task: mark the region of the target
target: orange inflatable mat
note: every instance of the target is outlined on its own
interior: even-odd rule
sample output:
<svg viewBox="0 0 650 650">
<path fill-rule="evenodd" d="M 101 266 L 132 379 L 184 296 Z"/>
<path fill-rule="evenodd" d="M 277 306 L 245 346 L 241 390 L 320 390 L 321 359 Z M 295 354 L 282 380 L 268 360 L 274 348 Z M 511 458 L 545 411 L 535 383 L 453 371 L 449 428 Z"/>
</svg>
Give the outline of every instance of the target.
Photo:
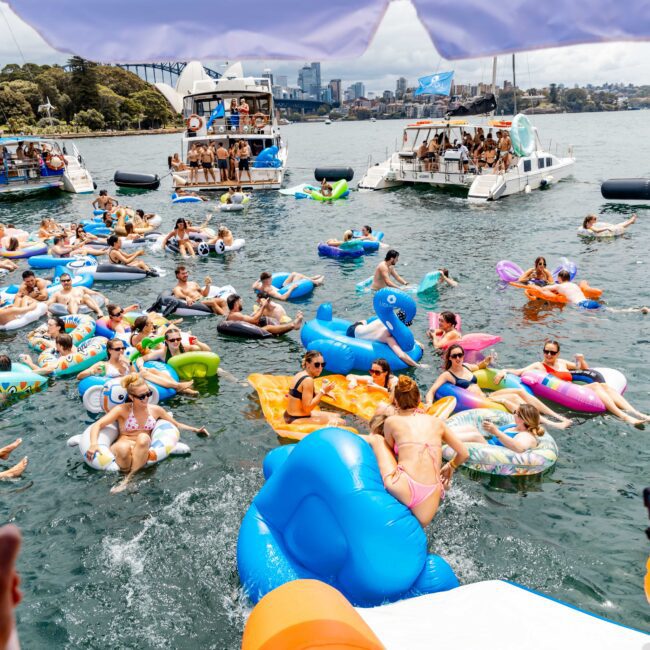
<svg viewBox="0 0 650 650">
<path fill-rule="evenodd" d="M 562 304 L 567 304 L 569 301 L 565 296 L 557 294 L 543 287 L 515 282 L 510 282 L 511 285 L 525 290 L 526 297 L 530 300 L 535 300 L 539 299 Z M 585 281 L 580 281 L 579 286 L 586 298 L 595 300 L 601 298 L 603 291 L 600 289 L 592 287 Z"/>
<path fill-rule="evenodd" d="M 275 589 L 262 598 L 253 610 L 245 626 L 242 642 L 242 650 L 305 650 L 313 648 L 324 650 L 381 650 L 385 648 L 372 630 L 341 593 L 334 588 L 317 580 L 302 579 L 289 582 Z"/>
</svg>

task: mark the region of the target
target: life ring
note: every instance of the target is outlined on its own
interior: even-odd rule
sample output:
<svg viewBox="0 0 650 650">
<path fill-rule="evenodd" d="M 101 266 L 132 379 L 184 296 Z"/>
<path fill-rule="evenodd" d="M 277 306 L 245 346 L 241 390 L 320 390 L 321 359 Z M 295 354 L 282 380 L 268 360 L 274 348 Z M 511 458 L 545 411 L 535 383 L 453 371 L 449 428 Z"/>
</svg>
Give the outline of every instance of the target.
<svg viewBox="0 0 650 650">
<path fill-rule="evenodd" d="M 197 114 L 192 114 L 187 118 L 186 123 L 188 130 L 194 132 L 199 131 L 203 126 L 204 122 L 202 117 Z"/>
<path fill-rule="evenodd" d="M 267 116 L 261 113 L 256 113 L 253 117 L 253 126 L 258 129 L 263 129 L 267 125 L 269 120 Z"/>
<path fill-rule="evenodd" d="M 57 155 L 53 155 L 48 158 L 45 163 L 47 168 L 53 171 L 59 171 L 65 167 L 65 162 L 62 157 Z"/>
</svg>

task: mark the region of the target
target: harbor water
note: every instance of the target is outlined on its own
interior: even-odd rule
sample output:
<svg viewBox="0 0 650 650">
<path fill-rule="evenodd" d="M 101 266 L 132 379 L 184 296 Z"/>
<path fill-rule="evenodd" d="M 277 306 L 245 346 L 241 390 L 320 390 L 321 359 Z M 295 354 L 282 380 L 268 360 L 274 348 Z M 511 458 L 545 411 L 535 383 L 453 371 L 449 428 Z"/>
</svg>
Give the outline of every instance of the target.
<svg viewBox="0 0 650 650">
<path fill-rule="evenodd" d="M 287 374 L 297 373 L 302 349 L 298 333 L 266 341 L 231 340 L 216 333 L 217 318 L 189 319 L 183 324 L 221 356 L 222 366 L 241 381 L 197 380 L 200 398 L 175 398 L 166 404 L 177 419 L 210 429 L 209 439 L 183 434 L 193 453 L 143 471 L 124 494 L 108 494 L 118 477 L 91 471 L 65 442 L 94 420 L 83 408 L 74 379 L 57 379 L 44 391 L 0 412 L 0 447 L 21 435 L 24 443 L 13 459 L 29 455 L 29 467 L 21 480 L 0 482 L 0 522 L 13 522 L 22 528 L 24 543 L 19 565 L 25 597 L 18 610 L 19 631 L 24 648 L 237 648 L 250 606 L 240 587 L 236 564 L 237 531 L 246 509 L 262 484 L 261 459 L 280 442 L 263 418 L 255 392 L 243 383 L 252 372 Z M 500 334 L 498 365 L 520 367 L 538 359 L 545 338 L 560 340 L 565 359 L 580 351 L 592 365 L 619 368 L 628 378 L 627 398 L 642 411 L 650 412 L 650 317 L 635 313 L 590 312 L 527 302 L 521 290 L 500 287 L 494 268 L 499 259 L 510 259 L 527 269 L 540 254 L 553 266 L 564 256 L 578 263 L 579 277 L 602 289 L 608 305 L 618 308 L 650 304 L 648 245 L 650 210 L 603 201 L 598 184 L 609 177 L 650 176 L 650 163 L 639 145 L 650 137 L 650 111 L 532 117 L 545 146 L 573 144 L 577 161 L 573 176 L 544 190 L 476 207 L 459 196 L 414 186 L 380 193 L 351 193 L 348 199 L 328 204 L 268 192 L 255 195 L 247 212 L 215 213 L 212 225 L 225 224 L 247 243 L 240 252 L 186 261 L 192 279 L 201 282 L 208 274 L 216 285 L 232 284 L 243 295 L 246 312 L 254 306 L 250 286 L 262 270 L 325 274 L 325 284 L 303 303 L 287 306 L 291 315 L 299 308 L 312 319 L 320 302 L 333 301 L 335 314 L 353 321 L 372 316 L 371 297 L 355 293 L 354 284 L 371 275 L 381 253 L 346 262 L 317 257 L 318 242 L 366 224 L 385 232 L 385 241 L 400 252 L 399 273 L 415 283 L 427 272 L 445 265 L 460 283 L 420 302 L 412 331 L 424 342 L 427 310 L 460 312 L 465 331 Z M 610 619 L 649 631 L 650 613 L 642 588 L 649 543 L 644 532 L 649 520 L 640 495 L 649 482 L 648 427 L 641 431 L 607 415 L 581 417 L 568 431 L 553 432 L 561 452 L 555 470 L 542 477 L 519 480 L 456 473 L 452 489 L 427 532 L 430 550 L 448 559 L 462 583 L 498 578 L 514 581 Z M 311 180 L 315 166 L 353 166 L 357 183 L 369 160 L 380 162 L 401 142 L 402 121 L 286 125 L 282 131 L 290 146 L 286 187 Z M 78 143 L 98 184 L 126 204 L 162 215 L 164 229 L 181 215 L 200 223 L 212 204 L 171 204 L 169 177 L 158 192 L 123 194 L 110 182 L 115 169 L 164 173 L 167 156 L 180 149 L 180 135 L 83 140 Z M 0 222 L 32 230 L 45 215 L 64 222 L 91 217 L 91 197 L 64 195 L 0 203 Z M 147 307 L 163 288 L 173 286 L 176 257 L 148 252 L 144 260 L 166 270 L 167 276 L 130 283 L 103 283 L 96 287 L 123 306 L 136 301 Z M 619 222 L 637 210 L 640 218 L 622 239 L 584 242 L 575 233 L 587 212 L 599 213 L 604 221 Z M 27 350 L 26 329 L 0 333 L 0 350 L 14 358 Z M 441 363 L 428 346 L 424 360 L 431 366 L 411 372 L 424 391 L 432 384 Z M 19 281 L 20 271 L 1 278 L 2 284 Z M 400 549 L 385 549 L 387 563 Z"/>
</svg>

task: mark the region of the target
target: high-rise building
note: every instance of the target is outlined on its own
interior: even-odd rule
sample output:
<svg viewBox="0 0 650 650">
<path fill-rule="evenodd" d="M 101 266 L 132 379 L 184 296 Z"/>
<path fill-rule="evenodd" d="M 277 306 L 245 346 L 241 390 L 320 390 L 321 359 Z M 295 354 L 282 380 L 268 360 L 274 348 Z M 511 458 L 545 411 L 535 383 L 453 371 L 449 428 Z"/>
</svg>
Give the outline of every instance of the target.
<svg viewBox="0 0 650 650">
<path fill-rule="evenodd" d="M 320 98 L 322 84 L 321 83 L 321 64 L 318 62 L 312 62 L 310 67 L 312 71 L 312 82 L 311 87 L 309 91 L 316 99 Z"/>
<path fill-rule="evenodd" d="M 341 79 L 332 79 L 329 83 L 329 87 L 331 90 L 332 102 L 336 104 L 340 104 L 342 100 L 341 85 Z"/>
<path fill-rule="evenodd" d="M 310 86 L 313 84 L 312 77 L 312 69 L 307 63 L 299 70 L 297 84 L 301 89 L 305 93 L 309 93 Z"/>
<path fill-rule="evenodd" d="M 332 99 L 332 90 L 330 86 L 329 85 L 321 89 L 321 95 L 320 97 L 321 101 L 331 104 L 333 100 Z"/>
<path fill-rule="evenodd" d="M 288 85 L 288 79 L 286 75 L 278 75 L 275 80 L 277 85 L 285 89 Z"/>
<path fill-rule="evenodd" d="M 365 97 L 366 92 L 365 89 L 365 85 L 361 82 L 355 82 L 351 87 L 353 90 L 355 100 L 356 99 L 363 97 Z"/>
<path fill-rule="evenodd" d="M 397 79 L 395 95 L 397 99 L 402 99 L 406 91 L 408 86 L 408 82 L 406 78 L 402 77 Z"/>
<path fill-rule="evenodd" d="M 269 79 L 271 87 L 274 84 L 272 70 L 269 68 L 265 68 L 262 74 L 262 78 L 264 78 Z"/>
<path fill-rule="evenodd" d="M 394 98 L 394 94 L 392 91 L 388 90 L 384 90 L 382 95 L 384 100 L 388 102 L 392 101 Z"/>
<path fill-rule="evenodd" d="M 315 99 L 319 99 L 321 92 L 321 71 L 319 62 L 313 62 L 310 64 L 305 63 L 299 72 L 298 77 L 298 85 L 306 95 L 313 97 Z"/>
</svg>

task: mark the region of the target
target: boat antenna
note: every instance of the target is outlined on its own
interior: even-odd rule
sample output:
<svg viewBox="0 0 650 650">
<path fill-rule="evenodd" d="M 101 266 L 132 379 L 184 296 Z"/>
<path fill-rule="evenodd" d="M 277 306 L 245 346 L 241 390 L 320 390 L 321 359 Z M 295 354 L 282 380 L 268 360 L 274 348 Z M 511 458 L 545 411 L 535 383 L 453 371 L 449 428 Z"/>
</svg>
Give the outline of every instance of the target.
<svg viewBox="0 0 650 650">
<path fill-rule="evenodd" d="M 492 74 L 492 93 L 495 98 L 495 105 L 496 103 L 496 86 L 497 64 L 497 57 L 495 56 L 493 57 Z M 496 104 L 492 114 L 496 116 Z"/>
<path fill-rule="evenodd" d="M 513 83 L 513 98 L 514 102 L 513 115 L 517 115 L 517 91 L 515 71 L 515 55 L 513 52 L 512 57 L 512 61 Z"/>
</svg>

